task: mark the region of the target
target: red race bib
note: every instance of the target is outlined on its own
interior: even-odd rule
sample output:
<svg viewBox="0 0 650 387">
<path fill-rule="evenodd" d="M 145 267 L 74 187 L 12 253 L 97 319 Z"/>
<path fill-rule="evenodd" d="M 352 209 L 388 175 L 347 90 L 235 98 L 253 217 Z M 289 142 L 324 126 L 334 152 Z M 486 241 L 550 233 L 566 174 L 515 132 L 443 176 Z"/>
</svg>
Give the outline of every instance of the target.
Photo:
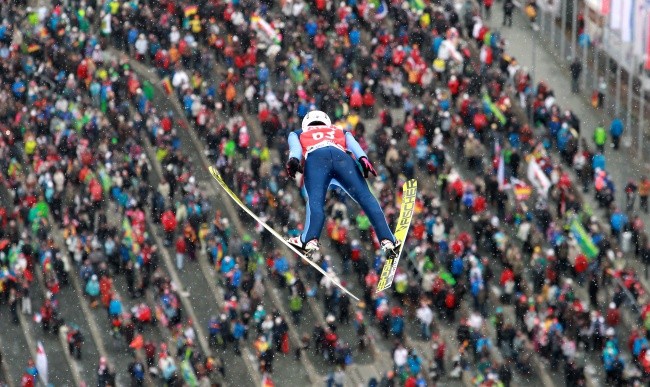
<svg viewBox="0 0 650 387">
<path fill-rule="evenodd" d="M 303 131 L 299 137 L 303 152 L 303 156 L 314 150 L 327 146 L 334 146 L 344 151 L 345 151 L 346 147 L 345 132 L 342 130 L 332 126 L 318 126 L 314 127 L 311 127 L 307 130 Z"/>
</svg>

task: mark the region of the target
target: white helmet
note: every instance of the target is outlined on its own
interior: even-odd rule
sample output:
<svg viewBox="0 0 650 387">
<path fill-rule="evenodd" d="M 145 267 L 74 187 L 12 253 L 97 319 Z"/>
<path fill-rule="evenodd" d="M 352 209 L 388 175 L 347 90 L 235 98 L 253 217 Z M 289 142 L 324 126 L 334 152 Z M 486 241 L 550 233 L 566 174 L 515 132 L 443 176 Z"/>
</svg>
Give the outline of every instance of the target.
<svg viewBox="0 0 650 387">
<path fill-rule="evenodd" d="M 323 123 L 320 125 L 331 126 L 331 121 L 327 114 L 322 111 L 314 110 L 307 113 L 303 119 L 301 127 L 304 132 L 308 127 L 313 125 L 317 123 Z"/>
</svg>

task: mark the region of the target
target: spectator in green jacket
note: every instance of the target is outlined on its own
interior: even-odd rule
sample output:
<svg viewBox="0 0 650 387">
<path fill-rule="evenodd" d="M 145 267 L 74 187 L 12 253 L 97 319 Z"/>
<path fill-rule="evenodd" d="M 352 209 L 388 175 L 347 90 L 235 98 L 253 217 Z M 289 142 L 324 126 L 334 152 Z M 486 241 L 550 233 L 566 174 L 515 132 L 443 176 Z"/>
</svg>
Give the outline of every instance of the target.
<svg viewBox="0 0 650 387">
<path fill-rule="evenodd" d="M 603 125 L 601 124 L 595 129 L 594 134 L 594 142 L 597 147 L 599 151 L 599 152 L 604 153 L 604 148 L 607 138 L 607 133 Z"/>
<path fill-rule="evenodd" d="M 362 211 L 356 217 L 357 230 L 359 230 L 362 243 L 363 242 L 367 242 L 371 241 L 371 238 L 369 230 L 371 225 L 370 221 L 367 215 Z"/>
<path fill-rule="evenodd" d="M 303 306 L 303 301 L 297 292 L 294 292 L 289 300 L 289 306 L 291 313 L 293 321 L 296 325 L 300 325 Z"/>
</svg>

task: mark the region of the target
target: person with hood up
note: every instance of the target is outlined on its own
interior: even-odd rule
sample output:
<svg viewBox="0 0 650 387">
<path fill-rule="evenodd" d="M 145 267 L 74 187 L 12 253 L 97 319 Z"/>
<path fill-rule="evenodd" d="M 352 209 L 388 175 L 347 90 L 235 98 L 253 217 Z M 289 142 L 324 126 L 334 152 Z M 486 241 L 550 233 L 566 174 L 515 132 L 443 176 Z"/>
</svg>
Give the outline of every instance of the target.
<svg viewBox="0 0 650 387">
<path fill-rule="evenodd" d="M 98 305 L 98 299 L 100 292 L 100 287 L 97 275 L 93 274 L 86 284 L 85 290 L 86 294 L 90 297 L 90 304 L 93 309 Z"/>
</svg>

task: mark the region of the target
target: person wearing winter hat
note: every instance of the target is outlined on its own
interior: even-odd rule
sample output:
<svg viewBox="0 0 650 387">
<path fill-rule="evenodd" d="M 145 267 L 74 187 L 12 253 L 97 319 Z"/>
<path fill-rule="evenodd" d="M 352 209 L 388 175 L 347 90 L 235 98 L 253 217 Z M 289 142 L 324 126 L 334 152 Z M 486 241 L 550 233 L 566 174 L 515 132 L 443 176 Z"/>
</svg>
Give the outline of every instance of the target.
<svg viewBox="0 0 650 387">
<path fill-rule="evenodd" d="M 98 305 L 98 299 L 100 292 L 100 287 L 98 278 L 96 274 L 93 274 L 86 284 L 85 289 L 86 294 L 90 297 L 90 304 L 93 309 Z"/>
</svg>

